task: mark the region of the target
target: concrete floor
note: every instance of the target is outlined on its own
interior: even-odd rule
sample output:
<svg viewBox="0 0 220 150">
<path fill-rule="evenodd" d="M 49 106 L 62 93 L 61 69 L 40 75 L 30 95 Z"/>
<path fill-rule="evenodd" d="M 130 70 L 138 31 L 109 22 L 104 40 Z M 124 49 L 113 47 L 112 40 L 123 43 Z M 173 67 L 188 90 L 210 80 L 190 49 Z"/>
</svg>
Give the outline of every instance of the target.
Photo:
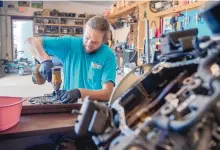
<svg viewBox="0 0 220 150">
<path fill-rule="evenodd" d="M 5 77 L 1 78 L 0 79 L 0 96 L 11 96 L 26 97 L 41 96 L 45 94 L 51 93 L 53 90 L 52 86 L 50 83 L 46 83 L 43 85 L 37 85 L 33 84 L 31 77 L 31 75 L 24 76 L 20 76 L 16 74 L 7 74 Z M 117 82 L 116 84 L 120 81 L 122 77 L 119 76 L 118 75 L 116 80 Z"/>
<path fill-rule="evenodd" d="M 0 96 L 11 96 L 28 97 L 37 96 L 41 96 L 47 93 L 51 93 L 53 90 L 52 86 L 50 83 L 46 83 L 43 85 L 37 85 L 33 84 L 31 77 L 31 75 L 24 76 L 20 76 L 16 74 L 7 74 L 5 77 L 1 78 L 0 79 Z"/>
</svg>

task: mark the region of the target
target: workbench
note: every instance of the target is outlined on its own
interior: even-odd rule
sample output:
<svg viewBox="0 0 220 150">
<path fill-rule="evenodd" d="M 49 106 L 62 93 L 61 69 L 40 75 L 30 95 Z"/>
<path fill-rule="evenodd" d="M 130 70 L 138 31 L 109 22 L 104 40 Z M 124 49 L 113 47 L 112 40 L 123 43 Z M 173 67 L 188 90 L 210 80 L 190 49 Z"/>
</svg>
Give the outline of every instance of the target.
<svg viewBox="0 0 220 150">
<path fill-rule="evenodd" d="M 28 147 L 31 146 L 38 144 L 45 143 L 49 143 L 52 141 L 50 137 L 53 134 L 59 134 L 66 135 L 73 134 L 74 132 L 74 124 L 77 117 L 77 115 L 71 113 L 63 112 L 61 113 L 55 113 L 29 114 L 25 114 L 21 115 L 20 120 L 16 125 L 9 129 L 4 131 L 0 131 L 0 149 L 15 150 L 23 150 Z M 41 107 L 37 109 L 39 109 L 42 107 L 38 106 Z"/>
<path fill-rule="evenodd" d="M 37 136 L 45 134 L 59 133 L 66 132 L 73 132 L 75 119 L 76 119 L 77 115 L 68 113 L 64 113 L 58 114 L 52 113 L 54 114 L 41 114 L 25 115 L 21 116 L 19 121 L 18 124 L 11 128 L 5 131 L 0 132 L 0 140 L 4 140 L 14 138 L 20 138 L 33 136 Z"/>
</svg>

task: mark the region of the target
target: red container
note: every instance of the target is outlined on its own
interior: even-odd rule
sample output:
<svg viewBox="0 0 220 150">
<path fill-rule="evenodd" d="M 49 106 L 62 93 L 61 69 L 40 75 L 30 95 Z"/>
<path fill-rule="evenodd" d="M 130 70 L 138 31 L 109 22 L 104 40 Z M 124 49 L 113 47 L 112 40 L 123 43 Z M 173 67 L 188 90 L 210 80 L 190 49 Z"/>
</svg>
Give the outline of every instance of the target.
<svg viewBox="0 0 220 150">
<path fill-rule="evenodd" d="M 3 131 L 8 129 L 12 127 L 18 123 L 20 118 L 22 107 L 22 103 L 25 99 L 18 97 L 0 97 L 0 131 Z"/>
</svg>

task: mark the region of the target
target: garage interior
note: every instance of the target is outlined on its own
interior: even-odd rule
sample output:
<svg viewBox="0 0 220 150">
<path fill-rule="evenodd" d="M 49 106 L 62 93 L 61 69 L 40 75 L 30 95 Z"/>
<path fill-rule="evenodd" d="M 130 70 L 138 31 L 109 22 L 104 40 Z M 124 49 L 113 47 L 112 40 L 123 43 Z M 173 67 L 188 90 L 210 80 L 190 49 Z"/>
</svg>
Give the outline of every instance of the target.
<svg viewBox="0 0 220 150">
<path fill-rule="evenodd" d="M 31 3 L 29 2 L 29 8 L 23 4 L 25 7 L 19 7 L 18 2 L 10 1 L 5 1 L 3 7 L 1 7 L 1 13 L 0 17 L 1 23 L 0 27 L 1 31 L 0 42 L 1 40 L 0 49 L 1 55 L 1 59 L 5 59 L 14 60 L 22 58 L 27 58 L 29 62 L 34 60 L 28 51 L 27 52 L 27 47 L 24 43 L 27 38 L 33 36 L 34 19 L 33 16 L 34 12 L 41 11 L 44 9 L 64 11 L 71 12 L 73 11 L 79 13 L 84 13 L 102 15 L 105 9 L 109 8 L 113 3 L 112 1 L 106 2 L 102 1 L 98 2 L 99 1 L 91 2 L 87 1 L 83 2 L 65 2 L 65 4 L 61 2 L 43 2 L 43 8 L 34 8 L 30 6 Z M 12 68 L 12 73 L 5 73 L 5 71 L 1 71 L 5 68 L 1 67 L 0 90 L 0 96 L 13 96 L 30 97 L 43 95 L 47 93 L 50 93 L 53 89 L 51 85 L 47 83 L 43 86 L 34 85 L 31 79 L 31 73 L 29 69 L 26 76 L 20 76 L 17 69 L 13 70 Z M 85 8 L 87 7 L 92 8 L 87 10 L 81 8 Z M 58 62 L 57 58 L 53 59 Z M 25 10 L 17 10 L 20 8 Z"/>
<path fill-rule="evenodd" d="M 220 150 L 220 144 L 220 77 L 220 18 L 219 14 L 220 2 L 204 0 L 153 0 L 133 1 L 129 0 L 85 1 L 10 1 L 0 0 L 0 146 L 2 150 L 134 150 Z"/>
</svg>

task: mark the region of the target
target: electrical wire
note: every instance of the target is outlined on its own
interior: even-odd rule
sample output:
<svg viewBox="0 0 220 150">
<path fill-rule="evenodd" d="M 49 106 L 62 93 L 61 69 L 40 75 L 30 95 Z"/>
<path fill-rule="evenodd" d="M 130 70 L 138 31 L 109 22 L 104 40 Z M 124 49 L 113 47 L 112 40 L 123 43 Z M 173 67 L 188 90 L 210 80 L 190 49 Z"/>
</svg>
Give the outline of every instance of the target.
<svg viewBox="0 0 220 150">
<path fill-rule="evenodd" d="M 129 61 L 130 63 L 132 61 L 135 56 L 137 52 L 138 51 L 134 50 L 132 55 Z"/>
<path fill-rule="evenodd" d="M 151 23 L 151 27 L 152 27 L 153 22 L 157 30 L 157 26 L 155 21 L 152 21 Z"/>
</svg>

